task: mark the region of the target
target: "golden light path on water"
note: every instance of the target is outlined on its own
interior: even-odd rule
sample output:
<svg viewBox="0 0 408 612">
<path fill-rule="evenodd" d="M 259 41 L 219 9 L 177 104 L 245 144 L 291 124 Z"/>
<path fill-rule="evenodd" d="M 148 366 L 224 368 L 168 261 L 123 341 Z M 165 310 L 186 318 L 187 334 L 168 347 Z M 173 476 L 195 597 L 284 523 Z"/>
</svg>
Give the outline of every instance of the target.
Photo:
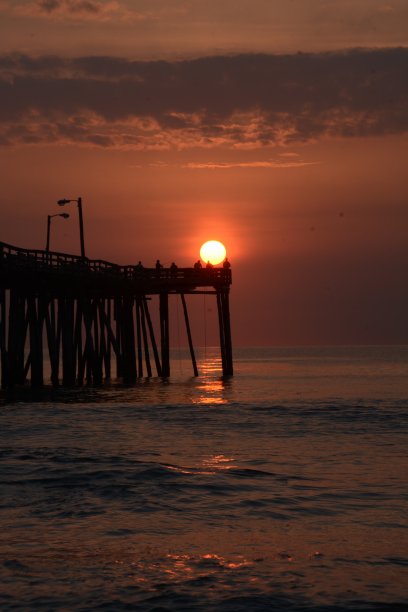
<svg viewBox="0 0 408 612">
<path fill-rule="evenodd" d="M 228 403 L 228 400 L 224 393 L 226 382 L 221 376 L 222 368 L 221 358 L 213 355 L 206 358 L 201 365 L 200 369 L 202 376 L 198 382 L 197 389 L 199 393 L 197 398 L 193 398 L 193 403 L 202 404 L 200 405 L 224 404 Z"/>
</svg>

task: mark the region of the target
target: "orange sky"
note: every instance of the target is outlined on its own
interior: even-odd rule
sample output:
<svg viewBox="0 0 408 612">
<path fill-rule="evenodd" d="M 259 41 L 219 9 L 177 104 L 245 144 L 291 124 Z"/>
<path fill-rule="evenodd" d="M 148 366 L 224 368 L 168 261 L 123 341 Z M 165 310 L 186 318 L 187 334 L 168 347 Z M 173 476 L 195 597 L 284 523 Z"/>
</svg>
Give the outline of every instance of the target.
<svg viewBox="0 0 408 612">
<path fill-rule="evenodd" d="M 243 345 L 407 343 L 408 184 L 407 171 L 408 90 L 406 77 L 408 65 L 407 35 L 408 11 L 407 1 L 345 0 L 241 0 L 218 2 L 210 0 L 160 1 L 0 0 L 0 95 L 1 241 L 34 248 L 45 248 L 46 215 L 61 211 L 54 203 L 61 197 L 83 197 L 87 255 L 124 263 L 141 261 L 150 266 L 158 257 L 166 264 L 192 265 L 203 241 L 214 238 L 224 242 L 233 265 L 232 310 L 234 344 Z M 70 220 L 53 219 L 51 249 L 78 252 L 77 220 L 73 206 Z"/>
</svg>

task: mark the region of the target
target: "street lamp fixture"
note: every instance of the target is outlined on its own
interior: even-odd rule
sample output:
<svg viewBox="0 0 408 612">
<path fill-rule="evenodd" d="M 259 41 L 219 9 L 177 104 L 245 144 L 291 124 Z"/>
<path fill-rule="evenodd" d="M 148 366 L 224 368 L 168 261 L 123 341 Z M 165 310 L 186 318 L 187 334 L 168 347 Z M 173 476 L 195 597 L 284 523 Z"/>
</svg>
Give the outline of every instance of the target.
<svg viewBox="0 0 408 612">
<path fill-rule="evenodd" d="M 83 222 L 82 205 L 82 198 L 78 197 L 77 199 L 61 199 L 57 201 L 58 205 L 63 206 L 72 202 L 76 202 L 78 206 L 79 224 L 80 236 L 81 258 L 85 258 L 84 234 Z"/>
<path fill-rule="evenodd" d="M 59 213 L 61 214 L 48 215 L 47 218 L 47 233 L 46 246 L 46 250 L 47 254 L 49 252 L 50 242 L 50 234 L 51 222 L 51 218 L 56 217 L 61 217 L 65 219 L 69 218 L 69 214 L 67 213 Z"/>
</svg>

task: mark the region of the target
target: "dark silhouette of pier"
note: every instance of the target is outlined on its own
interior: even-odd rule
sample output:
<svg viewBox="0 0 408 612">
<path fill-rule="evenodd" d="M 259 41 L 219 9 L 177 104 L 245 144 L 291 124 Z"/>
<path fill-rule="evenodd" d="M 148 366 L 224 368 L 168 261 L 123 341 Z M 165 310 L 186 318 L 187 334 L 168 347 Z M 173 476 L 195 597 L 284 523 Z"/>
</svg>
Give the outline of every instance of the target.
<svg viewBox="0 0 408 612">
<path fill-rule="evenodd" d="M 6 388 L 22 385 L 29 379 L 33 388 L 44 385 L 44 358 L 48 350 L 52 384 L 69 386 L 86 384 L 100 384 L 111 377 L 112 362 L 116 362 L 116 376 L 128 384 L 146 376 L 169 377 L 170 370 L 169 295 L 180 295 L 194 375 L 198 372 L 185 295 L 213 294 L 216 298 L 218 315 L 222 369 L 224 375 L 233 375 L 233 367 L 229 303 L 231 272 L 230 268 L 146 268 L 138 266 L 122 266 L 102 260 L 93 260 L 63 253 L 23 249 L 0 242 L 0 337 L 1 387 Z M 153 324 L 150 310 L 153 303 L 152 296 L 158 296 L 157 329 Z"/>
</svg>

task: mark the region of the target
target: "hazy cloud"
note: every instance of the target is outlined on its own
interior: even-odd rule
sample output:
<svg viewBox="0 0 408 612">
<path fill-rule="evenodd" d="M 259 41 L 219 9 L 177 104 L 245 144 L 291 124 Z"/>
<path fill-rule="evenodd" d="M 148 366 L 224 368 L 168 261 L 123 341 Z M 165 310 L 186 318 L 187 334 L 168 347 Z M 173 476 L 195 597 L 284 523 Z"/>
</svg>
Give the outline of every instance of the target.
<svg viewBox="0 0 408 612">
<path fill-rule="evenodd" d="M 285 161 L 277 159 L 269 159 L 271 160 L 266 160 L 242 162 L 201 162 L 203 163 L 193 162 L 183 164 L 182 167 L 192 169 L 220 169 L 243 168 L 258 168 L 262 169 L 269 168 L 297 168 L 306 166 L 319 164 L 321 162 L 315 161 L 310 162 L 302 161 Z"/>
<path fill-rule="evenodd" d="M 145 166 L 161 168 L 175 167 L 196 170 L 225 170 L 237 168 L 248 169 L 293 168 L 299 168 L 312 165 L 320 164 L 320 161 L 304 161 L 300 159 L 293 159 L 299 157 L 296 153 L 284 153 L 275 159 L 244 161 L 208 161 L 198 162 L 176 163 L 171 163 L 167 161 L 157 161 L 145 163 L 133 164 L 131 166 L 141 168 Z"/>
<path fill-rule="evenodd" d="M 87 21 L 91 20 L 104 21 L 114 19 L 141 19 L 142 15 L 135 10 L 131 10 L 117 0 L 32 0 L 22 4 L 17 4 L 13 2 L 3 2 L 0 8 L 18 16 L 70 20 L 83 20 Z"/>
<path fill-rule="evenodd" d="M 207 57 L 176 62 L 160 61 L 133 61 L 112 57 L 88 57 L 69 59 L 53 56 L 35 58 L 25 55 L 0 56 L 0 136 L 2 141 L 11 144 L 39 142 L 65 142 L 126 148 L 152 149 L 227 146 L 246 150 L 275 145 L 286 145 L 330 137 L 363 137 L 402 133 L 408 131 L 408 48 L 375 50 L 358 50 L 334 53 L 283 55 L 247 55 Z"/>
</svg>

